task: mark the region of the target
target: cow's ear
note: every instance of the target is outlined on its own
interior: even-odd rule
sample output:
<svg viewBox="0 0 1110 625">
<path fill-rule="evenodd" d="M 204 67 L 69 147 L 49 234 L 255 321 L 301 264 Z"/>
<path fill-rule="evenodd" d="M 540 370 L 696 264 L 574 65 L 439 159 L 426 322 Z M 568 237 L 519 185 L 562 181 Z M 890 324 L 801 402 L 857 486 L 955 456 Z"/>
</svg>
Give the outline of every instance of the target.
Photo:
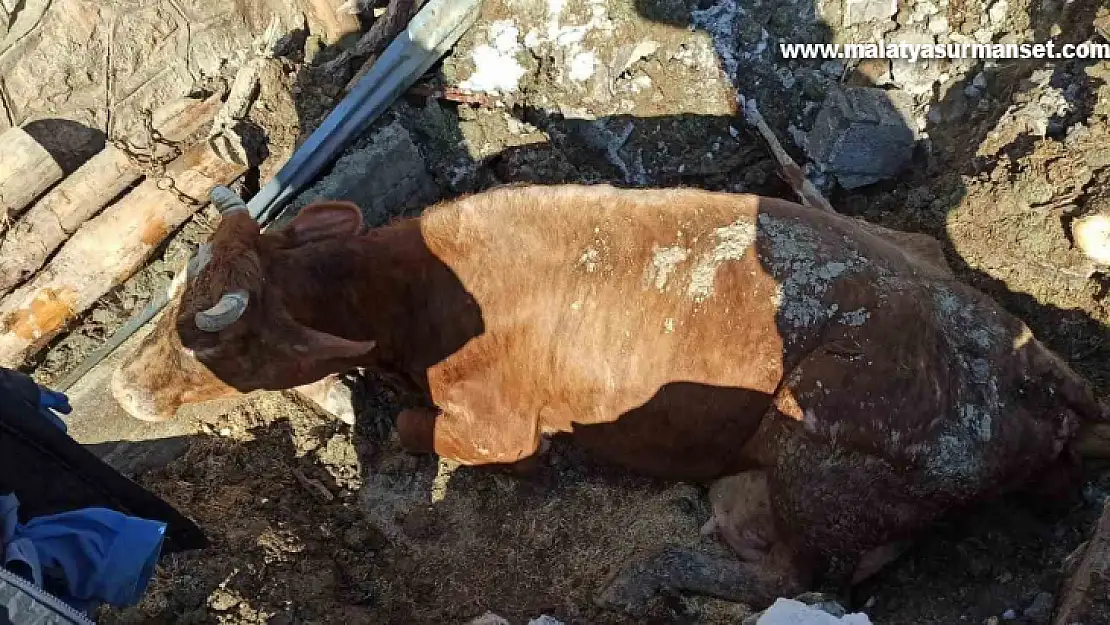
<svg viewBox="0 0 1110 625">
<path fill-rule="evenodd" d="M 284 229 L 293 237 L 295 244 L 305 244 L 332 238 L 341 237 L 357 234 L 362 230 L 363 222 L 361 211 L 357 205 L 348 201 L 327 201 L 311 204 L 303 208 L 299 213 Z"/>
</svg>

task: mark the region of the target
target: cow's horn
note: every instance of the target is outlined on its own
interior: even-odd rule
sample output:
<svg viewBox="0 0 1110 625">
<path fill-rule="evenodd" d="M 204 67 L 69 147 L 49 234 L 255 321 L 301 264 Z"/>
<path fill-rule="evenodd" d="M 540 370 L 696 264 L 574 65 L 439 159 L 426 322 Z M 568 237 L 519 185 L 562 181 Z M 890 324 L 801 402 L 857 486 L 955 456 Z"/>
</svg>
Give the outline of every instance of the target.
<svg viewBox="0 0 1110 625">
<path fill-rule="evenodd" d="M 249 293 L 244 290 L 237 290 L 223 295 L 217 303 L 209 309 L 195 313 L 195 323 L 198 329 L 207 332 L 218 332 L 226 328 L 239 319 L 245 311 L 249 302 Z"/>
<path fill-rule="evenodd" d="M 224 217 L 237 212 L 249 212 L 248 208 L 241 198 L 233 191 L 229 188 L 223 185 L 219 185 L 212 188 L 209 194 L 210 200 Z"/>
</svg>

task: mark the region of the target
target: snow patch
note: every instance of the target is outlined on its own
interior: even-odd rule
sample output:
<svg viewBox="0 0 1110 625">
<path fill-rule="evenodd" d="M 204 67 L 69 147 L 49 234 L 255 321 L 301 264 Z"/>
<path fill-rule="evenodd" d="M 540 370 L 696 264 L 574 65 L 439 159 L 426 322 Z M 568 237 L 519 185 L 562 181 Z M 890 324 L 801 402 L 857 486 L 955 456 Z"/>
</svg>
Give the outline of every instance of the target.
<svg viewBox="0 0 1110 625">
<path fill-rule="evenodd" d="M 516 25 L 510 20 L 499 20 L 490 24 L 488 31 L 489 41 L 474 48 L 471 55 L 475 70 L 471 76 L 460 84 L 461 88 L 474 92 L 497 93 L 509 93 L 517 90 L 520 78 L 525 74 L 525 70 L 517 60 L 517 53 L 523 50 L 519 39 L 520 33 Z"/>
</svg>

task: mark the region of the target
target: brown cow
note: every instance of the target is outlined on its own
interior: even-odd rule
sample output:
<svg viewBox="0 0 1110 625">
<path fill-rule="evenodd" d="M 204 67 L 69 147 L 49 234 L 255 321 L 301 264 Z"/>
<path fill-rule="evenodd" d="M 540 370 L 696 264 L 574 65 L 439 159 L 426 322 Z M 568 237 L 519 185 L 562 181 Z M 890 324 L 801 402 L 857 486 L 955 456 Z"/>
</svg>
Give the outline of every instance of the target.
<svg viewBox="0 0 1110 625">
<path fill-rule="evenodd" d="M 514 463 L 534 455 L 546 434 L 565 433 L 599 457 L 649 475 L 720 482 L 714 487 L 714 523 L 740 560 L 667 550 L 617 576 L 602 597 L 607 604 L 636 608 L 659 586 L 764 604 L 823 580 L 839 590 L 881 568 L 914 536 L 943 514 L 1013 488 L 1071 458 L 1068 444 L 1082 424 L 1107 418 L 1086 384 L 998 304 L 952 277 L 935 241 L 777 199 L 690 190 L 620 190 L 606 186 L 506 187 L 440 204 L 419 217 L 364 232 L 358 207 L 343 202 L 311 205 L 284 228 L 264 235 L 246 213 L 228 213 L 163 322 L 115 378 L 116 395 L 135 417 L 168 419 L 180 405 L 245 391 L 295 387 L 356 366 L 390 374 L 422 393 L 426 405 L 403 411 L 396 424 L 407 450 L 434 453 L 468 464 Z"/>
</svg>

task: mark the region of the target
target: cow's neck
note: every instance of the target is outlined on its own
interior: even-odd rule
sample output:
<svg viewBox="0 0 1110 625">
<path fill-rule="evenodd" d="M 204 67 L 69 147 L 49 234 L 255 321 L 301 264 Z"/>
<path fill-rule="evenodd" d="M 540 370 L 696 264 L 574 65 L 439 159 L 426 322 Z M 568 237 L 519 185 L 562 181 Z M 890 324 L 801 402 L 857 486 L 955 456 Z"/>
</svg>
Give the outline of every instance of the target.
<svg viewBox="0 0 1110 625">
<path fill-rule="evenodd" d="M 365 366 L 397 370 L 419 379 L 427 368 L 451 355 L 482 330 L 480 310 L 452 271 L 426 248 L 417 221 L 411 220 L 375 230 L 366 236 L 354 238 L 295 257 L 296 266 L 284 272 L 289 295 L 287 304 L 297 319 L 313 328 L 352 340 L 375 340 L 378 344 Z"/>
</svg>

